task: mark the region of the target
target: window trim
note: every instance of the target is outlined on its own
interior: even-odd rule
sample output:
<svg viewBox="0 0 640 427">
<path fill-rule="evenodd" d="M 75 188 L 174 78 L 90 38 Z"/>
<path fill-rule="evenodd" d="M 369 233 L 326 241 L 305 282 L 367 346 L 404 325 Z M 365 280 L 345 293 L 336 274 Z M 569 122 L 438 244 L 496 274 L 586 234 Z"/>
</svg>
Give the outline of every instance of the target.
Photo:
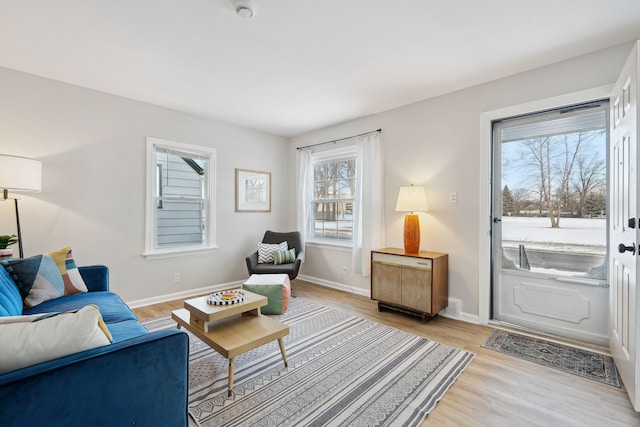
<svg viewBox="0 0 640 427">
<path fill-rule="evenodd" d="M 316 200 L 313 193 L 315 187 L 314 173 L 315 165 L 319 163 L 344 160 L 353 158 L 358 162 L 358 154 L 357 145 L 352 144 L 344 147 L 326 149 L 321 151 L 311 153 L 311 166 L 309 172 L 312 185 L 310 191 L 313 192 L 309 196 L 309 203 L 314 204 Z M 353 236 L 350 240 L 325 237 L 317 237 L 313 235 L 314 226 L 312 217 L 310 216 L 307 222 L 307 243 L 311 243 L 311 246 L 345 248 L 353 248 L 354 243 Z M 353 196 L 353 204 L 358 203 L 359 198 L 357 194 L 358 188 Z M 356 164 L 356 175 L 359 167 Z M 313 212 L 312 207 L 309 212 Z M 357 180 L 357 176 L 353 178 Z"/>
<path fill-rule="evenodd" d="M 190 255 L 197 253 L 211 252 L 217 249 L 216 240 L 216 206 L 215 193 L 217 164 L 216 159 L 216 149 L 208 147 L 182 143 L 153 137 L 146 137 L 146 182 L 145 203 L 146 207 L 145 218 L 145 249 L 142 255 L 148 260 Z M 156 148 L 180 151 L 208 158 L 209 170 L 205 197 L 207 201 L 204 243 L 200 244 L 166 248 L 156 248 L 154 239 L 157 221 L 156 208 L 154 198 L 157 193 L 157 164 L 155 156 Z"/>
</svg>

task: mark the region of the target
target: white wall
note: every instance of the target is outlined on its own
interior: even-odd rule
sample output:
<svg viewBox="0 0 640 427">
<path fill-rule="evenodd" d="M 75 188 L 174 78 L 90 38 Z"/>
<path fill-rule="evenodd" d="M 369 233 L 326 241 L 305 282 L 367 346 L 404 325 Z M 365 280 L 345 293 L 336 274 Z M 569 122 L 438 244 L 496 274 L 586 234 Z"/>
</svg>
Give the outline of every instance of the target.
<svg viewBox="0 0 640 427">
<path fill-rule="evenodd" d="M 36 158 L 43 162 L 43 186 L 40 194 L 19 194 L 25 257 L 71 245 L 78 265 L 105 264 L 110 267 L 111 288 L 127 301 L 137 300 L 241 280 L 247 276 L 244 257 L 254 250 L 266 229 L 285 230 L 289 198 L 287 145 L 285 139 L 229 125 L 215 121 L 11 70 L 0 68 L 0 153 Z M 219 249 L 212 253 L 148 261 L 143 258 L 145 206 L 145 145 L 147 136 L 217 148 L 217 241 Z M 272 213 L 234 213 L 234 191 L 235 167 L 272 172 Z M 0 234 L 15 234 L 15 221 L 11 203 L 2 202 L 0 206 Z M 173 284 L 173 276 L 176 272 L 181 274 L 181 284 Z"/>
<path fill-rule="evenodd" d="M 387 247 L 402 247 L 403 214 L 394 211 L 399 187 L 411 183 L 425 186 L 430 212 L 420 214 L 421 230 L 421 249 L 449 253 L 449 296 L 461 302 L 462 317 L 469 320 L 478 319 L 480 270 L 479 253 L 480 236 L 487 231 L 480 229 L 480 209 L 479 188 L 481 168 L 480 157 L 489 158 L 485 153 L 480 153 L 481 137 L 481 115 L 486 112 L 601 86 L 613 83 L 631 48 L 631 42 L 619 46 L 456 92 L 359 119 L 291 139 L 289 154 L 293 165 L 297 147 L 344 137 L 380 128 L 385 167 L 385 206 Z M 306 258 L 301 273 L 319 281 L 336 286 L 352 285 L 360 293 L 368 293 L 369 279 L 355 276 L 343 278 L 340 274 L 341 265 L 350 265 L 350 252 L 337 251 L 327 247 L 307 249 Z M 449 192 L 458 192 L 457 204 L 449 203 Z M 295 224 L 295 214 L 289 217 L 290 225 Z M 291 201 L 290 212 L 295 212 L 295 201 Z"/>
<path fill-rule="evenodd" d="M 285 139 L 171 110 L 11 70 L 0 68 L 0 152 L 43 160 L 43 192 L 33 195 L 21 194 L 21 215 L 26 257 L 72 245 L 78 264 L 109 264 L 112 289 L 129 302 L 240 280 L 247 276 L 243 257 L 254 249 L 266 228 L 285 230 L 295 228 L 295 147 L 325 141 L 380 128 L 385 158 L 386 228 L 387 246 L 402 247 L 403 215 L 394 211 L 398 188 L 411 182 L 426 186 L 430 212 L 421 215 L 422 249 L 450 253 L 450 297 L 462 301 L 461 311 L 470 319 L 478 315 L 479 287 L 479 228 L 480 120 L 481 113 L 613 83 L 631 47 L 631 43 L 349 122 L 293 138 L 287 146 Z M 217 241 L 220 248 L 213 253 L 150 261 L 143 259 L 144 237 L 145 136 L 214 147 L 218 150 L 217 199 Z M 351 265 L 349 251 L 309 246 L 301 273 L 325 284 L 340 286 L 358 293 L 368 294 L 369 278 L 341 274 L 341 267 Z M 272 213 L 234 213 L 234 169 L 238 167 L 272 172 Z M 13 204 L 0 201 L 0 234 L 14 234 Z M 458 191 L 458 204 L 450 204 L 447 199 L 450 191 Z M 172 284 L 174 272 L 181 273 L 182 283 Z"/>
</svg>

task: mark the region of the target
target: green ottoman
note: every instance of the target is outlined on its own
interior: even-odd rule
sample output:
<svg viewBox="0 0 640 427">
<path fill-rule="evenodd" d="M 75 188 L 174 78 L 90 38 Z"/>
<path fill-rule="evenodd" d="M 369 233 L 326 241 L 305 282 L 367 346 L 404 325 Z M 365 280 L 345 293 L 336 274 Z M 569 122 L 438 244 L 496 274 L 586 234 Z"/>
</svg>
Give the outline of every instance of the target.
<svg viewBox="0 0 640 427">
<path fill-rule="evenodd" d="M 287 274 L 252 274 L 250 278 L 242 285 L 242 289 L 264 296 L 268 298 L 268 305 L 261 307 L 261 314 L 284 314 L 287 308 L 291 293 L 290 288 L 290 281 Z"/>
</svg>

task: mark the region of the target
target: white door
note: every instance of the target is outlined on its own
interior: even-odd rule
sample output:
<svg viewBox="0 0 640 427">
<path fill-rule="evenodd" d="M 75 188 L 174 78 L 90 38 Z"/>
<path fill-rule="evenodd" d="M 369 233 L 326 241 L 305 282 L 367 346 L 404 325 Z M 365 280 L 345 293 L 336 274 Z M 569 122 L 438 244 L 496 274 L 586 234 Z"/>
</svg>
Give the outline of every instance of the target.
<svg viewBox="0 0 640 427">
<path fill-rule="evenodd" d="M 638 352 L 640 347 L 640 327 L 636 311 L 638 306 L 637 277 L 637 263 L 639 235 L 638 230 L 639 212 L 637 192 L 639 175 L 637 171 L 638 159 L 637 111 L 638 53 L 638 43 L 633 49 L 615 85 L 611 98 L 611 113 L 610 168 L 611 174 L 610 221 L 609 230 L 611 253 L 611 262 L 609 271 L 610 299 L 609 344 L 621 377 L 635 410 L 640 412 L 640 382 L 637 377 L 640 373 Z"/>
</svg>

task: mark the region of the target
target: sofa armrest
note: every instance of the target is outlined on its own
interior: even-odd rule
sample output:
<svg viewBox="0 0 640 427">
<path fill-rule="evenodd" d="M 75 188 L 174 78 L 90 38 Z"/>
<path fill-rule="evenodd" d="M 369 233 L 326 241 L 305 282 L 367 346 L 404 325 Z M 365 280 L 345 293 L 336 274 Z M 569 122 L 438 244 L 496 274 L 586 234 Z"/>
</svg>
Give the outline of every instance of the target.
<svg viewBox="0 0 640 427">
<path fill-rule="evenodd" d="M 86 266 L 78 267 L 80 273 L 89 291 L 89 292 L 102 291 L 109 291 L 109 271 L 107 266 L 103 265 L 94 265 L 92 266 Z"/>
<path fill-rule="evenodd" d="M 127 340 L 5 373 L 0 375 L 0 401 L 12 403 L 0 405 L 0 419 L 5 427 L 33 425 L 98 426 L 187 426 L 188 370 L 188 336 L 184 331 L 169 329 L 150 333 Z"/>
</svg>

